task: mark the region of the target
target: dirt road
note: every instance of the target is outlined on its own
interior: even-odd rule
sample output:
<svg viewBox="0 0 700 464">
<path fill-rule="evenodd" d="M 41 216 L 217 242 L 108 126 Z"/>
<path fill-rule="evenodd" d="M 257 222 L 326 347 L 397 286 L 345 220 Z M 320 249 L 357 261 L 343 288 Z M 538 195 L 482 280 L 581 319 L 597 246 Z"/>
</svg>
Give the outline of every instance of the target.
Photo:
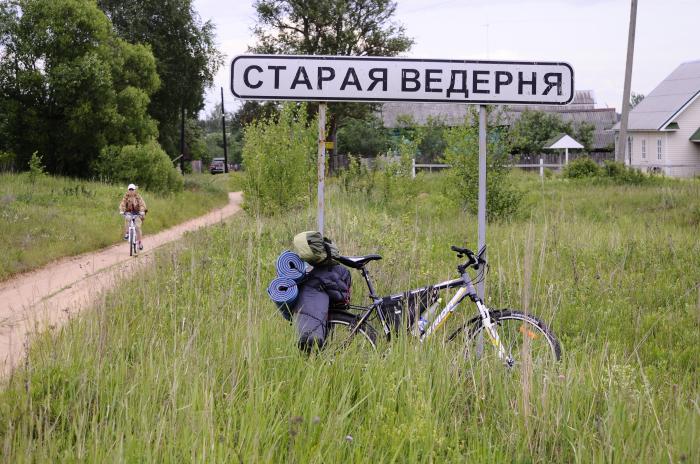
<svg viewBox="0 0 700 464">
<path fill-rule="evenodd" d="M 145 226 L 144 251 L 136 258 L 129 258 L 127 245 L 123 243 L 98 251 L 59 260 L 40 269 L 18 276 L 0 284 L 0 379 L 4 378 L 22 359 L 32 334 L 61 325 L 81 311 L 89 307 L 98 295 L 111 287 L 124 275 L 151 263 L 154 249 L 164 244 L 181 238 L 184 233 L 219 222 L 239 211 L 242 197 L 240 192 L 229 193 L 229 203 L 224 207 L 154 235 L 148 235 L 147 222 Z"/>
</svg>

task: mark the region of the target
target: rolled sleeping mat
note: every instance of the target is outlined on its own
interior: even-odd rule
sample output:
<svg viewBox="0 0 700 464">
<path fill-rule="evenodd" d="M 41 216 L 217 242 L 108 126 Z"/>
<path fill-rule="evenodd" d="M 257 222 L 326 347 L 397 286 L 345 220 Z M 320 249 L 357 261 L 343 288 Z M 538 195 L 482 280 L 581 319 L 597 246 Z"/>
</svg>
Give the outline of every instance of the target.
<svg viewBox="0 0 700 464">
<path fill-rule="evenodd" d="M 298 283 L 306 274 L 306 264 L 296 253 L 286 250 L 281 253 L 277 259 L 276 264 L 276 270 L 279 277 L 291 279 Z"/>
<path fill-rule="evenodd" d="M 277 306 L 283 317 L 288 320 L 291 320 L 291 308 L 297 300 L 299 293 L 299 288 L 294 280 L 284 277 L 278 277 L 271 282 L 267 289 L 268 295 Z"/>
</svg>

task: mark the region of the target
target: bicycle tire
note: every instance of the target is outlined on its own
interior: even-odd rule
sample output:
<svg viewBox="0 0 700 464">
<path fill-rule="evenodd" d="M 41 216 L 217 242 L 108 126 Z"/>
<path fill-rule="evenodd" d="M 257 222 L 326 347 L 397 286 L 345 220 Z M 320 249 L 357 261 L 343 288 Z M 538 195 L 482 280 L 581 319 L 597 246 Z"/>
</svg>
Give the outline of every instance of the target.
<svg viewBox="0 0 700 464">
<path fill-rule="evenodd" d="M 561 346 L 557 338 L 545 323 L 535 316 L 523 313 L 519 311 L 508 309 L 496 310 L 490 312 L 492 323 L 496 324 L 498 333 L 510 357 L 518 351 L 514 349 L 517 338 L 524 338 L 519 335 L 513 337 L 513 330 L 504 328 L 507 326 L 512 327 L 511 321 L 519 322 L 520 326 L 515 331 L 527 336 L 530 340 L 530 344 L 541 336 L 547 343 L 549 350 L 541 350 L 549 353 L 549 356 L 542 356 L 544 362 L 551 361 L 558 362 L 561 358 Z M 475 339 L 484 328 L 480 318 L 478 317 L 473 319 L 453 332 L 447 340 L 463 339 L 460 335 L 468 327 L 468 337 L 470 342 L 473 343 Z M 526 328 L 523 324 L 527 324 Z M 540 354 L 539 350 L 536 354 Z M 540 359 L 535 360 L 540 362 Z"/>
<path fill-rule="evenodd" d="M 330 345 L 334 335 L 338 333 L 341 328 L 348 331 L 358 320 L 358 316 L 346 312 L 334 311 L 329 312 L 328 326 L 328 330 L 326 346 Z M 377 335 L 376 331 L 371 325 L 364 323 L 352 337 L 362 336 L 367 341 L 368 341 L 372 348 L 376 350 L 376 345 Z M 345 343 L 350 340 L 340 340 L 340 343 Z"/>
</svg>

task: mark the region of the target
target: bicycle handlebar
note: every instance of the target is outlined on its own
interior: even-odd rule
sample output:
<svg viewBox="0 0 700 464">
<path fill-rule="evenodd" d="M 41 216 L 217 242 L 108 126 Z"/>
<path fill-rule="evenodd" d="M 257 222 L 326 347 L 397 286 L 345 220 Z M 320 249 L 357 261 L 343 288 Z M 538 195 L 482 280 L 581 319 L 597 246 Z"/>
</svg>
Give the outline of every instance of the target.
<svg viewBox="0 0 700 464">
<path fill-rule="evenodd" d="M 457 266 L 459 272 L 462 273 L 469 267 L 471 267 L 476 270 L 480 270 L 481 266 L 487 264 L 487 260 L 482 257 L 485 253 L 486 249 L 486 245 L 485 244 L 476 256 L 473 251 L 468 249 L 452 245 L 450 250 L 457 252 L 457 256 L 460 258 L 467 257 L 468 261 L 463 264 Z"/>
</svg>

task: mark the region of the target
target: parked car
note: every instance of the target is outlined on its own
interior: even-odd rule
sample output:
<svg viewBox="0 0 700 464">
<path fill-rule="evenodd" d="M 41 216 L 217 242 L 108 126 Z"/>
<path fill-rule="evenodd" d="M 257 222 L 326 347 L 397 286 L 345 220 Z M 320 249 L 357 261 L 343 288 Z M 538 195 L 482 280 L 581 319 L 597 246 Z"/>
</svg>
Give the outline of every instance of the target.
<svg viewBox="0 0 700 464">
<path fill-rule="evenodd" d="M 213 158 L 211 162 L 209 167 L 211 175 L 212 174 L 221 173 L 225 173 L 225 169 L 224 158 Z"/>
</svg>

